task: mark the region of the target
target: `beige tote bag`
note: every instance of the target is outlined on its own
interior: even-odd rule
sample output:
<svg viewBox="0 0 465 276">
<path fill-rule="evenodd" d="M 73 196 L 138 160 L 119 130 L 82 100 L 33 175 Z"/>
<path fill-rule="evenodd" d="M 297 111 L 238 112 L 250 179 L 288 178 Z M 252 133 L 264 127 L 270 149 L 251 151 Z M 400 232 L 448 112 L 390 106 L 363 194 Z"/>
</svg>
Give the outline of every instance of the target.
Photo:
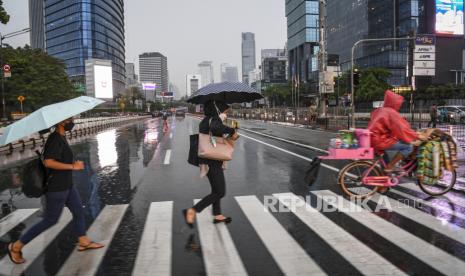
<svg viewBox="0 0 465 276">
<path fill-rule="evenodd" d="M 211 134 L 205 134 L 199 133 L 199 141 L 198 156 L 201 158 L 220 161 L 228 161 L 232 160 L 232 157 L 234 149 L 234 141 L 230 140 L 220 137 L 215 137 L 216 141 L 216 147 L 213 146 L 211 142 Z"/>
</svg>

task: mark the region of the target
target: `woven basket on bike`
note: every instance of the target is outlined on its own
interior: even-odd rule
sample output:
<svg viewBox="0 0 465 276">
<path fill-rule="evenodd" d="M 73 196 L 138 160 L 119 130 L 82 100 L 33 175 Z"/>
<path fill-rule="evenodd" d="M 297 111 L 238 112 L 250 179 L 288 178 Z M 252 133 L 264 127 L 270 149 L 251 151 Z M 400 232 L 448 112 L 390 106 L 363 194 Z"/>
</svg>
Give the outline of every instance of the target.
<svg viewBox="0 0 465 276">
<path fill-rule="evenodd" d="M 418 150 L 417 161 L 418 159 L 416 174 L 417 180 L 420 187 L 423 191 L 431 195 L 441 195 L 447 193 L 455 185 L 456 175 L 455 168 L 457 168 L 456 145 L 452 137 L 446 133 L 436 129 L 430 136 L 429 141 L 422 144 Z"/>
</svg>

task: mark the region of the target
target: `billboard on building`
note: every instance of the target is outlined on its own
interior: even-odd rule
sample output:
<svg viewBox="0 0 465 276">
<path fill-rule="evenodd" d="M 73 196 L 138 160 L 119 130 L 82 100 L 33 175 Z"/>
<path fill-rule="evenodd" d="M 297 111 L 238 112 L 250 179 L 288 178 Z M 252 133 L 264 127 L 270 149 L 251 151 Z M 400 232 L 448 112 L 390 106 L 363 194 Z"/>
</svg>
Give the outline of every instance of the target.
<svg viewBox="0 0 465 276">
<path fill-rule="evenodd" d="M 464 35 L 464 22 L 463 18 L 464 8 L 464 0 L 436 0 L 435 28 L 436 34 L 453 35 Z"/>
<path fill-rule="evenodd" d="M 146 83 L 142 83 L 143 90 L 150 90 L 148 91 L 156 90 L 157 85 L 155 84 L 157 83 L 152 83 L 144 82 Z"/>
<path fill-rule="evenodd" d="M 112 68 L 111 66 L 95 65 L 94 68 L 94 82 L 95 96 L 96 98 L 105 99 L 112 99 L 113 97 L 113 87 Z"/>
</svg>

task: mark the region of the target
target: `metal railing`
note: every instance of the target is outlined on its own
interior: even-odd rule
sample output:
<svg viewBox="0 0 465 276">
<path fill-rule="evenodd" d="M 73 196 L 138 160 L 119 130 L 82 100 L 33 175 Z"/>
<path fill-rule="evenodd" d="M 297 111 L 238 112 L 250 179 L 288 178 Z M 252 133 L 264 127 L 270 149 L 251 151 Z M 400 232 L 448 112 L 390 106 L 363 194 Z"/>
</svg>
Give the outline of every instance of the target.
<svg viewBox="0 0 465 276">
<path fill-rule="evenodd" d="M 71 139 L 82 136 L 97 132 L 106 128 L 114 126 L 125 123 L 128 123 L 136 120 L 143 119 L 151 117 L 152 116 L 125 116 L 123 117 L 100 117 L 96 118 L 76 119 L 74 121 L 76 125 L 75 126 L 72 131 L 66 133 L 67 137 Z M 20 140 L 2 147 L 0 147 L 0 154 L 5 153 L 11 153 L 15 150 L 24 150 L 28 148 L 35 148 L 36 146 L 40 146 L 44 144 L 49 134 L 48 133 L 43 135 L 37 133 L 27 137 Z"/>
</svg>

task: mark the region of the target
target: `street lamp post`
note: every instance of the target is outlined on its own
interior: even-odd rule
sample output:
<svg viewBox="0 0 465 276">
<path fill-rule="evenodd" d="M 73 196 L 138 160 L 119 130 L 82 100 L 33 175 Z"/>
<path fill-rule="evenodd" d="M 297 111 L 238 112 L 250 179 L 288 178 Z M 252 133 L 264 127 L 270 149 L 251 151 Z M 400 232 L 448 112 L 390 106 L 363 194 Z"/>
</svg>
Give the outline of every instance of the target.
<svg viewBox="0 0 465 276">
<path fill-rule="evenodd" d="M 2 69 L 1 70 L 1 87 L 2 107 L 3 111 L 2 112 L 2 116 L 1 121 L 5 121 L 7 120 L 6 113 L 6 102 L 4 92 L 4 82 L 3 61 L 3 40 L 7 38 L 11 38 L 12 37 L 30 32 L 30 28 L 27 28 L 17 31 L 4 35 L 0 34 L 0 65 Z"/>
<path fill-rule="evenodd" d="M 366 42 L 371 42 L 392 41 L 413 40 L 416 38 L 414 37 L 408 37 L 400 38 L 394 37 L 396 38 L 383 38 L 363 39 L 359 40 L 353 44 L 351 51 L 351 112 L 352 117 L 351 122 L 352 128 L 355 128 L 355 112 L 354 81 L 354 58 L 355 48 L 360 44 Z"/>
</svg>

